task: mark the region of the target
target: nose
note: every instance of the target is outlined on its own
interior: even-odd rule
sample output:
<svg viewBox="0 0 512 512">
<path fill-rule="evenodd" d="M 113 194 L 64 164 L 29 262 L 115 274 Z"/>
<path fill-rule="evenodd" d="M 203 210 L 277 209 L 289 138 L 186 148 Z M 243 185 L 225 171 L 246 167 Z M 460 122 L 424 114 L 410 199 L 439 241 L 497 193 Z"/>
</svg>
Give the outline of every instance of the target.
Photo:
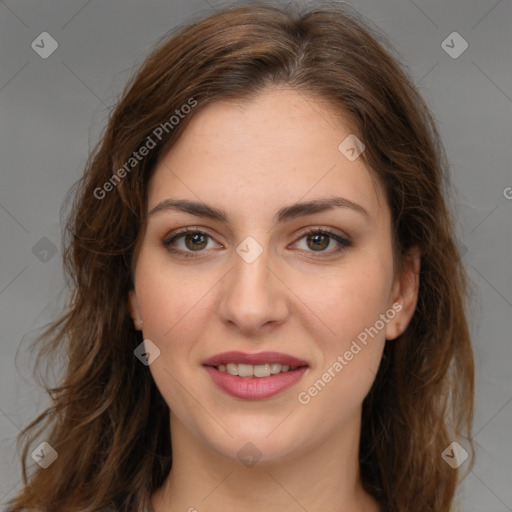
<svg viewBox="0 0 512 512">
<path fill-rule="evenodd" d="M 222 294 L 218 309 L 218 313 L 221 320 L 245 335 L 257 336 L 259 334 L 266 333 L 274 326 L 282 324 L 286 319 L 289 313 L 289 306 L 286 286 L 269 263 L 268 252 L 266 248 L 256 260 L 249 263 L 237 254 L 234 254 L 234 267 L 223 280 L 221 290 Z"/>
</svg>

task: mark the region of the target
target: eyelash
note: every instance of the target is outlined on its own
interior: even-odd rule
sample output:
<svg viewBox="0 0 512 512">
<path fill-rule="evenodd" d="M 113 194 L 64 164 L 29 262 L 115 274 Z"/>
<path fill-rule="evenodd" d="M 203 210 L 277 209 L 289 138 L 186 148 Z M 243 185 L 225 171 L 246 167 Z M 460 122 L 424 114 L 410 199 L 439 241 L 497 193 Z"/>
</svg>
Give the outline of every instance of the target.
<svg viewBox="0 0 512 512">
<path fill-rule="evenodd" d="M 322 235 L 327 236 L 339 243 L 339 247 L 333 250 L 327 251 L 307 251 L 316 254 L 313 258 L 323 258 L 322 254 L 326 254 L 329 255 L 343 252 L 348 247 L 352 246 L 352 242 L 327 228 L 310 228 L 299 237 L 296 241 L 297 242 L 310 235 Z M 172 237 L 164 239 L 162 243 L 167 250 L 171 253 L 181 255 L 185 257 L 197 257 L 196 253 L 204 252 L 206 250 L 192 251 L 185 251 L 178 249 L 172 248 L 171 244 L 185 235 L 190 234 L 200 234 L 210 238 L 212 238 L 209 234 L 194 228 L 185 228 L 173 234 Z"/>
</svg>

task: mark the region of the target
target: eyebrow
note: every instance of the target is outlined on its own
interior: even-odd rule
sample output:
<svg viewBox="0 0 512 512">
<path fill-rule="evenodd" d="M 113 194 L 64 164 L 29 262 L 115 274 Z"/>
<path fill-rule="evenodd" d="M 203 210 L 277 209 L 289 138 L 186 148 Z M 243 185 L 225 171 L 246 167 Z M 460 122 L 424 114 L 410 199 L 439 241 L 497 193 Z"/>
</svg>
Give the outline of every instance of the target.
<svg viewBox="0 0 512 512">
<path fill-rule="evenodd" d="M 275 223 L 280 223 L 294 219 L 299 217 L 327 211 L 337 208 L 345 208 L 350 209 L 362 215 L 372 224 L 373 220 L 368 210 L 359 204 L 341 197 L 331 197 L 329 198 L 321 198 L 304 202 L 300 202 L 285 206 L 279 209 L 273 219 Z M 182 199 L 178 200 L 166 199 L 157 204 L 147 215 L 151 216 L 157 213 L 170 210 L 187 213 L 200 217 L 216 220 L 226 224 L 228 223 L 228 213 L 224 210 L 201 202 Z"/>
</svg>

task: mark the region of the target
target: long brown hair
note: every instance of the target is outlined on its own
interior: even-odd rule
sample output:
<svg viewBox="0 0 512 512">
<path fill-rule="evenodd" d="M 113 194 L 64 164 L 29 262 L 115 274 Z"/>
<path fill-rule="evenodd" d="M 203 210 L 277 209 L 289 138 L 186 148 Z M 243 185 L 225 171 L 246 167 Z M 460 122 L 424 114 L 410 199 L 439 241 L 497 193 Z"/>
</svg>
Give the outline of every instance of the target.
<svg viewBox="0 0 512 512">
<path fill-rule="evenodd" d="M 107 506 L 125 512 L 148 508 L 151 494 L 162 485 L 172 465 L 168 409 L 147 368 L 132 353 L 142 340 L 141 333 L 134 329 L 127 304 L 138 243 L 145 228 L 147 183 L 157 162 L 170 149 L 196 112 L 213 101 L 247 99 L 271 84 L 287 85 L 306 97 L 328 104 L 333 113 L 349 117 L 352 130 L 367 146 L 362 158 L 384 187 L 392 214 L 397 261 L 413 246 L 421 250 L 420 292 L 416 310 L 407 330 L 396 340 L 387 343 L 375 383 L 364 401 L 360 454 L 361 473 L 365 487 L 389 512 L 414 510 L 444 512 L 451 510 L 460 474 L 444 461 L 441 454 L 452 441 L 459 440 L 472 454 L 471 425 L 473 410 L 473 358 L 466 316 L 467 299 L 466 276 L 454 239 L 453 222 L 445 201 L 448 182 L 448 162 L 432 115 L 409 76 L 407 68 L 378 29 L 347 6 L 320 6 L 304 11 L 261 4 L 227 8 L 211 16 L 193 21 L 165 38 L 147 58 L 123 92 L 100 140 L 89 157 L 83 177 L 77 185 L 67 228 L 64 262 L 72 293 L 65 314 L 40 336 L 38 364 L 66 353 L 66 371 L 58 385 L 46 388 L 53 403 L 19 434 L 24 441 L 22 464 L 25 487 L 10 503 L 10 512 L 36 507 L 49 511 L 93 511 Z M 58 459 L 46 469 L 28 470 L 28 455 L 44 439 L 58 452 Z M 156 143 L 143 158 L 131 161 L 143 145 L 149 146 L 148 137 Z M 472 458 L 463 467 L 471 468 Z"/>
</svg>

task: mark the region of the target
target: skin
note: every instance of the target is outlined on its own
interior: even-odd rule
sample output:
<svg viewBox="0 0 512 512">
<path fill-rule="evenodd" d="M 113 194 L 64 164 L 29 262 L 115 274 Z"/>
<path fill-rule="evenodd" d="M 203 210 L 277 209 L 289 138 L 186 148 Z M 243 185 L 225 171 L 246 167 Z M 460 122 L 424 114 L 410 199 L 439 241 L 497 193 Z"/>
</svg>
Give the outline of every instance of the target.
<svg viewBox="0 0 512 512">
<path fill-rule="evenodd" d="M 378 504 L 362 488 L 358 464 L 362 403 L 374 380 L 384 347 L 405 329 L 416 307 L 420 258 L 416 250 L 406 256 L 403 274 L 394 273 L 390 212 L 382 188 L 360 157 L 350 162 L 337 147 L 352 132 L 343 119 L 334 119 L 321 103 L 291 89 L 272 87 L 243 103 L 215 102 L 197 113 L 175 146 L 157 165 L 148 188 L 148 212 L 165 199 L 186 199 L 205 202 L 228 212 L 229 224 L 172 210 L 150 214 L 135 267 L 134 288 L 128 299 L 134 325 L 161 350 L 149 369 L 171 412 L 173 467 L 167 481 L 153 496 L 154 512 L 247 510 L 249 502 L 251 511 L 378 511 Z M 207 358 L 230 349 L 248 352 L 279 351 L 307 360 L 311 365 L 297 385 L 264 400 L 244 400 L 227 395 L 214 385 L 201 363 Z M 297 395 L 314 384 L 350 346 L 352 341 L 397 302 L 403 307 L 307 405 L 299 403 Z M 346 198 L 368 210 L 369 218 L 349 208 L 336 208 L 275 224 L 273 214 L 286 204 L 334 196 Z M 162 242 L 181 227 L 196 227 L 210 237 L 184 236 L 174 242 L 174 247 L 193 255 L 189 258 L 169 252 Z M 336 240 L 304 236 L 305 228 L 329 228 L 353 243 L 338 253 Z M 263 251 L 250 265 L 235 250 L 248 235 L 259 243 Z M 236 455 L 248 441 L 257 447 L 262 459 L 249 468 Z"/>
</svg>

